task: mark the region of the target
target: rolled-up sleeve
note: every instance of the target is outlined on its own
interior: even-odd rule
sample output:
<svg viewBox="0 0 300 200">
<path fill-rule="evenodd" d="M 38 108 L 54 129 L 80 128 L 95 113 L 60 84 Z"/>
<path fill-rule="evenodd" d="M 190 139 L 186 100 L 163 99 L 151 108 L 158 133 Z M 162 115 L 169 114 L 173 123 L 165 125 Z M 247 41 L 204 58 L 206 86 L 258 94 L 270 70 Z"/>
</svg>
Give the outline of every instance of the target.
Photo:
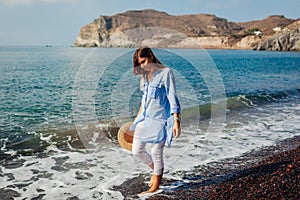
<svg viewBox="0 0 300 200">
<path fill-rule="evenodd" d="M 166 95 L 169 101 L 170 105 L 170 112 L 171 114 L 176 113 L 180 113 L 181 111 L 180 103 L 179 102 L 176 92 L 175 78 L 173 73 L 172 70 L 168 70 L 170 71 L 166 74 L 165 81 Z"/>
</svg>

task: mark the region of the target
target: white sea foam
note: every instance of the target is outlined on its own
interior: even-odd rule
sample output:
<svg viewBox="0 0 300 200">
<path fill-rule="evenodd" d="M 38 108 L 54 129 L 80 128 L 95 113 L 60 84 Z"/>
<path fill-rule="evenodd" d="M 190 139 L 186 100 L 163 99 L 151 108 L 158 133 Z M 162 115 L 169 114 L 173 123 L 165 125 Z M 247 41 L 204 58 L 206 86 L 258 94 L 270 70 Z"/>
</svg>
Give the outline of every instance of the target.
<svg viewBox="0 0 300 200">
<path fill-rule="evenodd" d="M 2 151 L 6 150 L 6 144 L 8 140 L 8 138 L 1 138 L 0 141 L 2 144 L 2 146 L 0 150 Z"/>
</svg>

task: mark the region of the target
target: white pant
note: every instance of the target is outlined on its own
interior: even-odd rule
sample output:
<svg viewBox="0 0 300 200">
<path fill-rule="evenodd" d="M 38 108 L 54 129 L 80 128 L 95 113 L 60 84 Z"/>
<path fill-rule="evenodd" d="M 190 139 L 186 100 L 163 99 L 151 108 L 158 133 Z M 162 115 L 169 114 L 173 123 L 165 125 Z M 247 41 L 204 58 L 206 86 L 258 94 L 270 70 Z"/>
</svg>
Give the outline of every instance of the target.
<svg viewBox="0 0 300 200">
<path fill-rule="evenodd" d="M 154 174 L 157 175 L 162 175 L 163 173 L 164 164 L 163 159 L 163 151 L 165 143 L 165 141 L 164 141 L 160 143 L 151 143 L 152 147 L 151 148 L 151 154 L 148 153 L 145 148 L 147 143 L 143 142 L 142 142 L 136 138 L 133 139 L 132 152 L 133 156 L 137 157 L 138 158 L 144 163 L 149 166 L 150 165 L 153 163 L 154 169 Z"/>
</svg>

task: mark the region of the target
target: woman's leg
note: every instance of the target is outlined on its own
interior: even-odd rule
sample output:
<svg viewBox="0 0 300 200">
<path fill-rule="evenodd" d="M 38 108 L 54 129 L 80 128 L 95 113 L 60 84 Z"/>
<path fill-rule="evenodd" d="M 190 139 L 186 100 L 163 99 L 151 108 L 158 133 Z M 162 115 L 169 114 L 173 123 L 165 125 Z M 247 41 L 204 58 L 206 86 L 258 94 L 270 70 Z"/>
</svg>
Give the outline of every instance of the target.
<svg viewBox="0 0 300 200">
<path fill-rule="evenodd" d="M 154 165 L 154 173 L 155 175 L 159 175 L 163 174 L 164 165 L 163 156 L 163 151 L 165 143 L 165 141 L 162 141 L 164 142 L 153 144 L 152 143 L 151 154 Z"/>
<path fill-rule="evenodd" d="M 145 148 L 146 144 L 147 143 L 142 142 L 136 138 L 133 139 L 132 152 L 133 156 L 138 158 L 139 159 L 144 163 L 150 167 L 152 170 L 153 168 L 153 163 L 151 155 L 147 152 Z"/>
<path fill-rule="evenodd" d="M 163 174 L 164 165 L 163 158 L 163 150 L 165 142 L 164 141 L 160 143 L 154 144 L 152 144 L 151 153 L 151 155 L 146 151 L 145 146 L 146 148 L 146 143 L 140 141 L 136 138 L 134 138 L 132 148 L 132 152 L 133 156 L 138 158 L 144 163 L 150 167 L 154 172 L 149 183 L 150 190 L 143 192 L 146 193 L 151 193 L 156 191 L 159 187 Z"/>
<path fill-rule="evenodd" d="M 153 161 L 153 167 L 154 173 L 151 178 L 149 184 L 150 189 L 145 193 L 155 192 L 159 187 L 163 174 L 164 165 L 163 158 L 163 151 L 165 143 L 163 140 L 163 142 L 155 144 L 154 143 L 151 149 L 151 153 Z"/>
</svg>

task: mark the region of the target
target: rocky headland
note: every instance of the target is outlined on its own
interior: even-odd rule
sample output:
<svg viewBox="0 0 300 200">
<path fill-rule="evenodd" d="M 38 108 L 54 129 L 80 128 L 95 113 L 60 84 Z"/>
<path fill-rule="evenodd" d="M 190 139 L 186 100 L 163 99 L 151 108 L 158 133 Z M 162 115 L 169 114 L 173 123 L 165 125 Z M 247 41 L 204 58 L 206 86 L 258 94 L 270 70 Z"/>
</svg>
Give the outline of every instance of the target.
<svg viewBox="0 0 300 200">
<path fill-rule="evenodd" d="M 264 50 L 285 51 L 300 51 L 300 19 L 284 28 L 283 30 L 278 32 L 268 39 L 254 45 L 254 49 L 259 50 Z"/>
<path fill-rule="evenodd" d="M 111 16 L 101 16 L 89 24 L 82 27 L 76 40 L 73 46 L 80 47 L 137 47 L 143 45 L 159 48 L 203 48 L 226 49 L 254 49 L 259 50 L 300 51 L 300 20 L 289 19 L 279 15 L 274 15 L 270 16 L 265 19 L 239 23 L 235 22 L 231 22 L 226 19 L 209 14 L 195 14 L 174 16 L 167 13 L 149 9 L 145 10 L 129 11 Z"/>
</svg>

